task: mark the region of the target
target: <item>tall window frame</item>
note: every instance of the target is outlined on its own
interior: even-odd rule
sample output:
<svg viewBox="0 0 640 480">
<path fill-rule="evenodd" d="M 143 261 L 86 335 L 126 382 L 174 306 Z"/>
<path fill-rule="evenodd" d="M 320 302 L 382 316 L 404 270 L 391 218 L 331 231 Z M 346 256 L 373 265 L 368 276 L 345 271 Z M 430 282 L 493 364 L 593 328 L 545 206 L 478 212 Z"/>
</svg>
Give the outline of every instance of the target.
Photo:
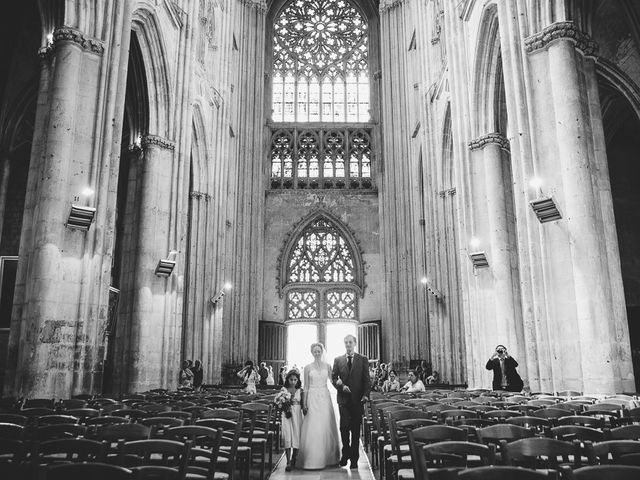
<svg viewBox="0 0 640 480">
<path fill-rule="evenodd" d="M 319 0 L 275 0 L 271 5 L 267 15 L 266 28 L 265 97 L 264 101 L 266 122 L 271 131 L 271 144 L 268 156 L 269 165 L 270 189 L 356 189 L 375 190 L 375 157 L 377 153 L 377 127 L 379 120 L 379 80 L 380 76 L 379 17 L 378 8 L 373 0 L 322 0 L 327 1 L 340 1 L 357 11 L 367 27 L 367 42 L 366 75 L 368 79 L 368 116 L 366 121 L 346 121 L 305 121 L 286 121 L 272 117 L 274 88 L 275 32 L 279 15 L 295 2 L 307 3 L 317 5 Z M 308 142 L 309 138 L 318 140 L 312 145 Z M 314 157 L 312 150 L 318 150 L 318 158 Z"/>
<path fill-rule="evenodd" d="M 280 296 L 284 300 L 285 322 L 290 323 L 310 322 L 319 324 L 334 322 L 348 322 L 359 323 L 359 300 L 363 295 L 365 286 L 363 282 L 364 275 L 362 254 L 351 231 L 329 212 L 317 212 L 299 224 L 290 235 L 280 259 L 278 284 Z"/>
</svg>

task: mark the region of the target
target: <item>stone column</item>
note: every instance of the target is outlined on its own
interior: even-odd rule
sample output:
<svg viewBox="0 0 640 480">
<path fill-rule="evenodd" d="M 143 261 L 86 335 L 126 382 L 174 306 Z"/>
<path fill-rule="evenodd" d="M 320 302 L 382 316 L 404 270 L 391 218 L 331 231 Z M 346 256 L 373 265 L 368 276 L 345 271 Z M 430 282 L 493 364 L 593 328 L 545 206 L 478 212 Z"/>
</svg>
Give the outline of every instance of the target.
<svg viewBox="0 0 640 480">
<path fill-rule="evenodd" d="M 578 369 L 563 370 L 561 375 L 573 384 L 568 387 L 593 392 L 615 392 L 634 387 L 627 380 L 620 378 L 618 364 L 630 361 L 617 355 L 619 340 L 607 325 L 620 322 L 612 316 L 621 312 L 614 305 L 609 274 L 611 266 L 607 265 L 606 230 L 604 226 L 598 193 L 594 186 L 596 182 L 595 152 L 593 142 L 593 128 L 598 126 L 586 105 L 588 77 L 596 71 L 589 67 L 596 45 L 571 22 L 558 22 L 546 28 L 541 32 L 526 39 L 526 48 L 530 55 L 544 55 L 548 69 L 548 87 L 553 103 L 553 124 L 549 139 L 554 136 L 561 193 L 558 197 L 563 218 L 561 222 L 569 244 L 572 288 L 574 296 L 561 301 L 571 303 L 575 318 L 555 318 L 551 320 L 559 325 L 571 325 L 572 338 L 557 338 L 560 362 L 567 365 L 570 358 L 565 352 L 572 352 L 574 365 L 579 360 Z M 561 282 L 567 273 L 555 272 Z M 549 252 L 549 257 L 554 258 L 554 252 Z"/>
<path fill-rule="evenodd" d="M 138 205 L 137 219 L 134 232 L 135 245 L 132 257 L 134 266 L 128 287 L 129 314 L 118 340 L 120 350 L 120 392 L 144 391 L 154 388 L 175 388 L 177 384 L 176 368 L 180 359 L 180 339 L 173 335 L 174 312 L 169 306 L 175 290 L 175 272 L 168 277 L 155 275 L 155 269 L 160 259 L 165 259 L 175 246 L 170 244 L 171 175 L 175 146 L 173 142 L 154 135 L 147 135 L 142 140 L 143 153 L 137 171 L 138 192 L 135 200 Z"/>
<path fill-rule="evenodd" d="M 94 337 L 86 332 L 92 332 L 97 320 L 93 315 L 94 299 L 85 298 L 86 287 L 92 283 L 91 268 L 84 254 L 92 251 L 85 240 L 95 234 L 95 224 L 86 232 L 65 227 L 72 202 L 84 204 L 93 201 L 81 197 L 80 192 L 89 185 L 89 173 L 93 159 L 90 153 L 93 145 L 97 102 L 82 102 L 87 98 L 96 99 L 100 90 L 100 67 L 104 50 L 102 43 L 75 29 L 60 26 L 53 32 L 53 44 L 42 52 L 44 65 L 38 102 L 37 124 L 40 129 L 34 132 L 34 141 L 39 147 L 33 149 L 25 210 L 20 256 L 8 357 L 8 371 L 5 394 L 29 397 L 65 398 L 74 393 L 91 390 L 95 366 L 91 362 L 96 358 L 85 353 L 97 349 Z"/>
<path fill-rule="evenodd" d="M 509 141 L 499 133 L 490 133 L 470 142 L 469 146 L 472 151 L 481 150 L 483 155 L 481 160 L 484 164 L 484 177 L 488 225 L 489 247 L 489 267 L 492 275 L 495 306 L 495 330 L 489 343 L 500 343 L 510 346 L 516 346 L 516 331 L 515 322 L 520 319 L 518 303 L 519 299 L 515 298 L 513 290 L 514 279 L 513 274 L 509 228 L 507 214 L 507 202 L 512 201 L 505 192 L 510 192 L 505 183 L 503 168 L 504 155 L 508 155 L 509 149 Z M 475 209 L 482 209 L 486 206 L 476 204 Z"/>
</svg>

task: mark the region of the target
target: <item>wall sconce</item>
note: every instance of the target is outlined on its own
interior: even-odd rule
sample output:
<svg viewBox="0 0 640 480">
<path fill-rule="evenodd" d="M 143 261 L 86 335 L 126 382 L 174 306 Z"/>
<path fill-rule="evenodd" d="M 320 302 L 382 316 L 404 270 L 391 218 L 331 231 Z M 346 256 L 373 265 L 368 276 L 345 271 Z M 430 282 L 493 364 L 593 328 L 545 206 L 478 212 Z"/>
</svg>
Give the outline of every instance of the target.
<svg viewBox="0 0 640 480">
<path fill-rule="evenodd" d="M 227 290 L 231 290 L 232 286 L 229 282 L 225 283 L 222 289 L 214 296 L 209 299 L 213 306 L 215 306 L 225 295 Z"/>
<path fill-rule="evenodd" d="M 432 294 L 435 298 L 438 303 L 442 302 L 444 295 L 435 287 L 430 283 L 427 277 L 422 277 L 421 282 L 428 292 Z"/>
<path fill-rule="evenodd" d="M 96 208 L 92 207 L 75 205 L 72 204 L 66 224 L 67 227 L 84 231 L 88 231 L 96 213 Z"/>
<path fill-rule="evenodd" d="M 553 198 L 551 197 L 546 197 L 542 198 L 539 198 L 530 202 L 530 204 L 540 223 L 544 223 L 561 219 L 562 217 Z"/>
<path fill-rule="evenodd" d="M 470 259 L 475 269 L 476 268 L 483 268 L 489 266 L 488 260 L 484 251 L 480 251 L 476 252 L 473 252 L 469 254 Z"/>
<path fill-rule="evenodd" d="M 155 269 L 155 275 L 162 277 L 167 277 L 171 275 L 174 268 L 176 264 L 175 258 L 178 252 L 172 249 L 169 253 L 166 259 L 160 259 Z"/>
</svg>

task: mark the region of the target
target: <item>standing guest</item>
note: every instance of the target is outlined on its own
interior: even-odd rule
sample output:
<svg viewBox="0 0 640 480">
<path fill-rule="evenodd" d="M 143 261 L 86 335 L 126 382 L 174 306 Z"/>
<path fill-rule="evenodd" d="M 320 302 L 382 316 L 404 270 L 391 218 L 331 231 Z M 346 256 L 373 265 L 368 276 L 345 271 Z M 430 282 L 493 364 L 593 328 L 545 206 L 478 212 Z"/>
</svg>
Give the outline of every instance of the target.
<svg viewBox="0 0 640 480">
<path fill-rule="evenodd" d="M 273 369 L 271 365 L 269 365 L 267 369 L 268 369 L 268 373 L 266 381 L 267 385 L 273 386 L 274 384 L 275 386 L 275 381 L 274 376 Z"/>
<path fill-rule="evenodd" d="M 400 392 L 401 386 L 395 370 L 391 370 L 387 379 L 384 383 L 382 387 L 382 391 L 386 393 L 387 392 L 393 392 L 391 391 Z"/>
<path fill-rule="evenodd" d="M 203 381 L 203 370 L 202 365 L 200 360 L 195 360 L 194 365 L 191 369 L 193 376 L 193 386 L 195 390 L 199 390 L 201 388 Z"/>
<path fill-rule="evenodd" d="M 265 362 L 261 362 L 260 367 L 258 370 L 259 378 L 259 384 L 262 386 L 266 386 L 267 384 L 268 371 L 266 367 L 266 363 Z"/>
<path fill-rule="evenodd" d="M 285 380 L 287 372 L 287 368 L 286 366 L 282 366 L 279 370 L 278 381 L 278 385 L 283 386 L 285 385 Z"/>
<path fill-rule="evenodd" d="M 249 394 L 254 394 L 257 392 L 256 385 L 259 380 L 259 375 L 253 364 L 252 360 L 247 360 L 244 367 L 236 375 L 243 380 L 244 386 L 243 391 Z"/>
<path fill-rule="evenodd" d="M 428 376 L 427 379 L 427 383 L 429 384 L 433 384 L 440 383 L 440 379 L 439 374 L 438 372 L 434 370 L 432 374 L 433 375 Z"/>
<path fill-rule="evenodd" d="M 281 427 L 287 462 L 285 470 L 290 471 L 295 468 L 298 450 L 300 445 L 301 426 L 303 422 L 303 417 L 301 405 L 302 403 L 302 396 L 300 376 L 297 371 L 292 370 L 285 375 L 285 385 L 282 389 L 283 392 L 288 392 L 291 396 L 291 401 L 290 414 L 283 411 L 281 417 Z"/>
<path fill-rule="evenodd" d="M 190 361 L 186 360 L 182 362 L 182 367 L 179 373 L 179 384 L 181 388 L 193 388 L 193 380 L 194 376 L 192 371 L 189 367 L 189 362 Z"/>
<path fill-rule="evenodd" d="M 402 387 L 402 391 L 407 393 L 422 392 L 426 391 L 425 385 L 418 377 L 415 370 L 409 370 L 408 374 L 409 376 L 409 381 Z"/>
<path fill-rule="evenodd" d="M 416 374 L 420 380 L 424 383 L 426 383 L 428 374 L 428 367 L 426 361 L 422 360 L 421 359 L 420 363 L 416 369 Z"/>
<path fill-rule="evenodd" d="M 492 386 L 493 390 L 502 390 L 514 392 L 520 392 L 523 388 L 523 382 L 516 369 L 518 365 L 517 361 L 509 355 L 505 346 L 500 344 L 496 347 L 495 351 L 486 364 L 486 370 L 493 370 L 493 379 Z"/>
</svg>

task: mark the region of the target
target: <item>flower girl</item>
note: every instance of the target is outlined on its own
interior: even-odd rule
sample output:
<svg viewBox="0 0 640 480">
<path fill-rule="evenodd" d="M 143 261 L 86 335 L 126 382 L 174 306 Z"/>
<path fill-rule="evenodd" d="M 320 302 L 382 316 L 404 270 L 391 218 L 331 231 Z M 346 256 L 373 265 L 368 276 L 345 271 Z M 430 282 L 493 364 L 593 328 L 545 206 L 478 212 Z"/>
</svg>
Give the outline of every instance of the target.
<svg viewBox="0 0 640 480">
<path fill-rule="evenodd" d="M 275 397 L 274 402 L 282 411 L 281 423 L 282 433 L 287 460 L 286 471 L 290 471 L 295 468 L 296 459 L 300 441 L 300 435 L 303 416 L 301 406 L 302 396 L 300 376 L 298 370 L 292 370 L 287 373 L 284 381 L 284 385 L 280 393 Z"/>
</svg>

